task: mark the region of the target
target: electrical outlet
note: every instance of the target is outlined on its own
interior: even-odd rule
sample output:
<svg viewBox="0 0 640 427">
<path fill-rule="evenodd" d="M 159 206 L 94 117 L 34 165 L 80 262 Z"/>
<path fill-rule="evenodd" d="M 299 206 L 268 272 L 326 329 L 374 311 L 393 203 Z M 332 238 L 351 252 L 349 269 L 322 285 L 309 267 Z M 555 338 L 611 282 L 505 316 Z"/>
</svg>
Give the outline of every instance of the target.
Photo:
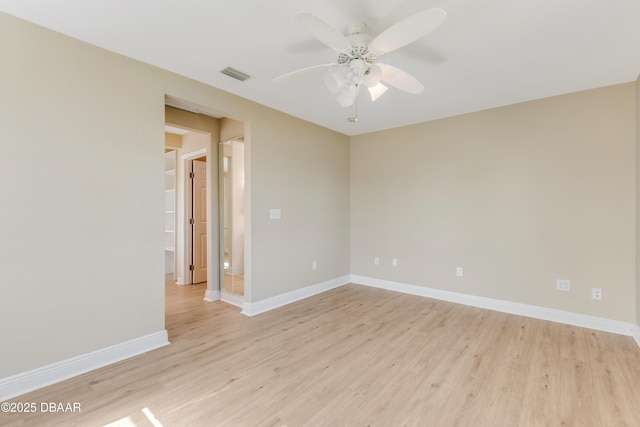
<svg viewBox="0 0 640 427">
<path fill-rule="evenodd" d="M 601 300 L 602 298 L 602 289 L 600 288 L 592 288 L 592 299 L 597 300 Z"/>
<path fill-rule="evenodd" d="M 571 288 L 570 284 L 570 280 L 558 279 L 557 278 L 556 285 L 556 289 L 560 291 L 570 292 Z"/>
<path fill-rule="evenodd" d="M 459 277 L 463 277 L 463 268 L 461 267 L 457 267 L 456 270 L 456 276 Z"/>
<path fill-rule="evenodd" d="M 312 269 L 313 271 L 317 270 L 317 261 L 313 261 L 312 264 Z"/>
<path fill-rule="evenodd" d="M 392 265 L 393 267 L 397 267 L 398 265 L 398 260 L 394 258 L 392 261 Z"/>
<path fill-rule="evenodd" d="M 374 257 L 374 265 L 378 265 L 380 264 L 380 260 L 379 257 Z"/>
</svg>

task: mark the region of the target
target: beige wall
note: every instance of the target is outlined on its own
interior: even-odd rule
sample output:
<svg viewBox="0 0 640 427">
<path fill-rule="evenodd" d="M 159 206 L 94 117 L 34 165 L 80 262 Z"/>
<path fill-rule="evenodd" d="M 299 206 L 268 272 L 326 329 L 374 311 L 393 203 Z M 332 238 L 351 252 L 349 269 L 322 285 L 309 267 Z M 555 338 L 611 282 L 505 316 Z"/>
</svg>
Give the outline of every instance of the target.
<svg viewBox="0 0 640 427">
<path fill-rule="evenodd" d="M 252 301 L 257 301 L 282 293 L 349 274 L 350 265 L 349 252 L 349 137 L 304 122 L 291 120 L 284 122 L 280 113 L 268 112 L 263 117 L 261 123 L 251 122 L 251 135 L 249 139 L 245 134 L 245 150 L 250 150 L 252 237 Z M 279 208 L 282 212 L 282 220 L 269 220 L 269 208 Z M 311 271 L 311 262 L 318 261 L 318 271 Z M 271 143 L 263 144 L 256 138 L 257 134 Z M 270 254 L 258 258 L 257 254 Z"/>
<path fill-rule="evenodd" d="M 170 148 L 174 148 L 178 149 L 181 148 L 182 144 L 182 137 L 179 135 L 167 133 L 165 133 L 165 147 Z"/>
<path fill-rule="evenodd" d="M 0 212 L 0 258 L 4 275 L 0 289 L 0 378 L 8 376 L 164 330 L 164 217 L 164 102 L 166 94 L 250 123 L 250 177 L 253 181 L 252 257 L 254 273 L 252 302 L 349 273 L 348 228 L 349 203 L 348 176 L 349 138 L 337 134 L 216 89 L 66 37 L 0 13 L 0 49 L 3 53 L 0 112 L 3 137 L 0 147 L 0 190 L 6 206 Z M 268 222 L 269 208 L 277 205 L 283 209 L 283 221 Z M 311 257 L 318 257 L 319 271 L 311 272 Z"/>
<path fill-rule="evenodd" d="M 221 126 L 220 119 L 203 114 L 199 114 L 165 105 L 165 122 L 170 125 L 175 125 L 189 130 L 205 132 L 212 135 L 212 142 L 216 145 L 220 141 L 219 137 Z"/>
<path fill-rule="evenodd" d="M 635 224 L 636 218 L 635 85 L 631 83 L 520 104 L 352 138 L 351 163 L 351 254 L 353 274 L 609 318 L 629 322 L 635 321 Z M 555 279 L 571 279 L 571 293 L 555 291 Z M 600 303 L 591 299 L 591 287 L 602 287 L 604 297 Z M 455 277 L 456 266 L 464 267 L 464 277 Z M 374 266 L 374 256 L 381 257 L 381 266 Z M 391 258 L 398 258 L 398 268 L 391 267 Z"/>
<path fill-rule="evenodd" d="M 232 139 L 238 139 L 244 137 L 244 124 L 243 122 L 224 117 L 220 119 L 220 141 L 228 141 Z"/>
</svg>

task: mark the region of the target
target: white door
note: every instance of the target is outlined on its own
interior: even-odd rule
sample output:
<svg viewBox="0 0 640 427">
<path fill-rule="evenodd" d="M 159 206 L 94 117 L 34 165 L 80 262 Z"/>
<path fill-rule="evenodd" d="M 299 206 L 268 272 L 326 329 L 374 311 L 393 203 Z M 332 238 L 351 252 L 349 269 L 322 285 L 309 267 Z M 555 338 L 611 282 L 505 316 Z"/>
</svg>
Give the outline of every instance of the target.
<svg viewBox="0 0 640 427">
<path fill-rule="evenodd" d="M 207 281 L 207 199 L 206 194 L 207 190 L 206 169 L 206 162 L 199 160 L 192 160 L 192 170 L 194 174 L 193 181 L 193 236 L 192 240 L 193 244 L 193 283 L 201 283 Z"/>
</svg>

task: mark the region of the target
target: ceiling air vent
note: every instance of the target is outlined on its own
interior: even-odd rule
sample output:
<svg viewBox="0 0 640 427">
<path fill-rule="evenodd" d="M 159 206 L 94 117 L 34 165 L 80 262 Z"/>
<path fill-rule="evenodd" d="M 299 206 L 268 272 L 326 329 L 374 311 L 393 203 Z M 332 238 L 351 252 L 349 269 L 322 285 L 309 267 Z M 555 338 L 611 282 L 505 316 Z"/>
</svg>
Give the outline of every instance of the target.
<svg viewBox="0 0 640 427">
<path fill-rule="evenodd" d="M 250 78 L 250 76 L 249 75 L 235 69 L 231 67 L 227 67 L 219 71 L 221 72 L 221 73 L 238 80 L 240 81 L 244 81 Z"/>
</svg>

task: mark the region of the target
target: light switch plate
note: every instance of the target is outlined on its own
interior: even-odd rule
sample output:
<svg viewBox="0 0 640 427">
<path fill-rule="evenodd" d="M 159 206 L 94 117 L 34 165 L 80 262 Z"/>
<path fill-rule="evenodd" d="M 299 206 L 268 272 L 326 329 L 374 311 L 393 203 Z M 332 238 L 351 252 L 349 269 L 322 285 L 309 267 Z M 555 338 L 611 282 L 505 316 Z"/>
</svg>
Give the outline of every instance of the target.
<svg viewBox="0 0 640 427">
<path fill-rule="evenodd" d="M 279 209 L 270 209 L 270 213 L 269 211 L 271 221 L 272 220 L 280 220 L 281 218 L 281 210 Z"/>
<path fill-rule="evenodd" d="M 570 292 L 571 290 L 571 285 L 570 280 L 562 279 L 557 279 L 556 284 L 556 289 L 560 291 Z"/>
</svg>

